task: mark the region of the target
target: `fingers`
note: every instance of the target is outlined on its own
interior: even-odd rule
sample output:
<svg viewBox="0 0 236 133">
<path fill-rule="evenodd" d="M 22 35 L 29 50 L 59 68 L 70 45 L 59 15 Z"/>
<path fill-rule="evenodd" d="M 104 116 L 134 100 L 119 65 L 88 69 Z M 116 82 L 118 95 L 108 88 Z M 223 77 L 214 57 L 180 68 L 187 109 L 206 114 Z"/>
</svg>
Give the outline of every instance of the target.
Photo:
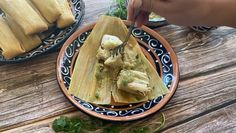
<svg viewBox="0 0 236 133">
<path fill-rule="evenodd" d="M 130 21 L 134 21 L 134 16 L 135 18 L 134 14 L 135 10 L 139 9 L 142 5 L 142 0 L 129 0 L 128 7 L 128 20 Z"/>
<path fill-rule="evenodd" d="M 167 12 L 172 11 L 173 6 L 172 8 L 171 4 L 174 3 L 170 1 L 172 0 L 141 0 L 143 1 L 142 3 L 141 10 L 148 12 L 154 12 L 158 14 L 162 14 Z"/>
<path fill-rule="evenodd" d="M 134 13 L 134 9 L 132 3 L 131 5 L 131 0 L 129 0 L 128 7 L 128 13 L 127 20 L 130 21 L 131 21 L 131 17 L 132 19 L 131 15 L 132 17 Z"/>
<path fill-rule="evenodd" d="M 143 11 L 141 11 L 138 17 L 137 17 L 135 26 L 139 27 L 148 22 L 149 19 L 149 15 L 150 13 Z"/>
<path fill-rule="evenodd" d="M 135 10 L 141 10 L 140 13 L 137 18 L 136 23 L 137 26 L 140 26 L 148 21 L 148 15 L 152 12 L 154 12 L 161 15 L 164 13 L 167 13 L 169 8 L 169 0 L 129 0 L 128 9 L 128 18 L 126 18 L 130 21 L 134 21 L 134 14 Z"/>
<path fill-rule="evenodd" d="M 148 21 L 149 17 L 149 13 L 145 11 L 140 10 L 141 8 L 142 6 L 142 0 L 129 0 L 128 9 L 128 20 L 130 21 L 134 21 L 135 17 L 135 11 L 139 10 L 141 11 L 139 13 L 139 14 L 136 19 L 136 26 L 139 27 Z"/>
</svg>

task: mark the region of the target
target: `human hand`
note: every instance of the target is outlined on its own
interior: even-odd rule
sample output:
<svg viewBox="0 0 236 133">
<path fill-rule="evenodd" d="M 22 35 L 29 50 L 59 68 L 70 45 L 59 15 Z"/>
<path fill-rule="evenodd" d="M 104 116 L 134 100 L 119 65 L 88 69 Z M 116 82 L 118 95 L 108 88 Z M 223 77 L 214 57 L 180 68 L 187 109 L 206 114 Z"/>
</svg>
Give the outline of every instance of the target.
<svg viewBox="0 0 236 133">
<path fill-rule="evenodd" d="M 148 21 L 148 17 L 150 13 L 150 12 L 154 12 L 164 17 L 171 23 L 178 24 L 176 25 L 195 26 L 201 25 L 208 26 L 218 26 L 222 25 L 231 26 L 236 26 L 236 18 L 234 14 L 236 11 L 236 1 L 234 0 L 180 0 L 131 0 L 129 1 L 128 12 L 128 20 L 134 20 L 133 15 L 135 10 L 140 9 L 141 11 L 140 15 L 137 17 L 136 24 L 137 26 L 141 26 L 143 24 Z"/>
</svg>

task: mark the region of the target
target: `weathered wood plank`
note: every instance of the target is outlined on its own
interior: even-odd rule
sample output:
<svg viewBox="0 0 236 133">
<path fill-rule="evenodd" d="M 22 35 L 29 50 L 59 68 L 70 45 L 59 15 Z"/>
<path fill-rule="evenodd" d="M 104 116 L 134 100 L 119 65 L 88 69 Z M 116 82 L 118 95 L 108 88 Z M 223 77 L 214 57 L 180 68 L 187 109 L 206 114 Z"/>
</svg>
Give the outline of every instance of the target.
<svg viewBox="0 0 236 133">
<path fill-rule="evenodd" d="M 54 78 L 54 80 L 44 83 L 40 83 L 40 85 L 27 85 L 23 87 L 20 87 L 16 90 L 8 91 L 8 94 L 5 94 L 4 92 L 0 94 L 1 95 L 1 99 L 3 99 L 0 104 L 1 111 L 0 116 L 0 131 L 8 127 L 13 127 L 21 125 L 24 125 L 33 121 L 36 121 L 51 117 L 55 115 L 58 115 L 69 112 L 74 111 L 75 109 L 67 100 L 61 92 L 59 88 L 58 87 L 57 82 Z M 36 84 L 38 81 L 37 79 Z"/>
<path fill-rule="evenodd" d="M 111 4 L 112 0 L 84 0 L 85 4 L 85 15 L 83 21 L 82 20 L 82 25 L 79 27 L 82 27 L 91 23 L 95 22 L 99 17 L 100 16 L 106 14 L 110 7 L 110 2 Z"/>
<path fill-rule="evenodd" d="M 178 91 L 176 93 L 172 99 L 163 110 L 167 115 L 167 127 L 173 124 L 186 119 L 189 117 L 194 116 L 200 114 L 205 111 L 209 110 L 220 105 L 231 101 L 236 99 L 236 89 L 234 89 L 236 86 L 236 79 L 234 78 L 236 75 L 236 68 L 234 65 L 233 67 L 220 70 L 214 72 L 210 74 L 200 76 L 180 82 Z"/>
<path fill-rule="evenodd" d="M 221 70 L 209 75 L 204 75 L 194 78 L 180 82 L 179 88 L 178 90 L 172 99 L 162 111 L 166 114 L 167 122 L 166 127 L 171 126 L 174 124 L 184 120 L 208 110 L 217 106 L 236 99 L 236 81 L 235 77 L 236 75 L 236 68 L 234 65 L 233 67 Z M 1 111 L 0 120 L 0 124 L 3 130 L 16 126 L 23 125 L 54 116 L 62 114 L 66 112 L 74 111 L 74 109 L 64 97 L 58 88 L 55 80 L 49 82 L 41 84 L 44 86 L 40 90 L 33 93 L 24 94 L 20 100 L 16 99 L 12 99 L 0 104 Z M 134 126 L 138 123 L 144 123 L 142 122 L 150 123 L 159 119 L 156 115 L 152 117 L 145 120 L 129 124 L 130 127 Z M 19 88 L 19 92 L 25 89 L 31 91 L 32 88 L 27 89 L 27 87 Z M 2 93 L 1 97 L 7 97 L 7 94 Z"/>
<path fill-rule="evenodd" d="M 235 133 L 236 131 L 236 103 L 234 104 L 229 106 L 213 112 L 201 117 L 188 122 L 183 124 L 164 131 L 164 133 L 191 133 L 189 132 L 196 133 Z"/>
<path fill-rule="evenodd" d="M 1 84 L 0 89 L 11 89 L 14 85 L 14 89 L 18 88 L 18 87 L 26 85 L 33 82 L 30 82 L 38 78 L 37 75 L 39 73 L 43 73 L 46 75 L 41 75 L 42 80 L 43 80 L 45 83 L 47 79 L 46 76 L 50 75 L 54 77 L 55 77 L 55 68 L 57 56 L 57 53 L 53 53 L 55 54 L 50 54 L 38 57 L 33 60 L 15 64 L 11 64 L 0 66 L 0 82 Z M 24 79 L 26 80 L 21 83 L 17 83 L 19 82 L 18 79 Z"/>
<path fill-rule="evenodd" d="M 54 117 L 41 121 L 31 124 L 21 127 L 16 128 L 11 130 L 5 131 L 5 133 L 17 133 L 15 132 L 20 133 L 54 133 L 54 132 L 51 127 L 52 122 L 56 119 L 60 117 L 59 116 L 55 116 L 57 117 Z M 77 111 L 75 112 L 63 115 L 63 116 L 72 117 L 76 117 L 74 116 L 82 118 L 85 116 L 83 114 Z"/>
<path fill-rule="evenodd" d="M 42 56 L 35 60 L 22 63 L 18 64 L 14 64 L 6 65 L 1 66 L 2 73 L 0 73 L 1 77 L 0 82 L 1 83 L 0 88 L 2 91 L 0 94 L 0 109 L 1 107 L 0 116 L 0 131 L 5 127 L 12 126 L 14 127 L 16 123 L 24 124 L 24 122 L 31 121 L 36 121 L 39 119 L 44 119 L 45 115 L 48 118 L 55 114 L 60 114 L 72 111 L 75 109 L 67 100 L 62 94 L 58 86 L 56 78 L 56 72 L 55 67 L 57 55 L 56 53 Z M 12 67 L 11 71 L 7 70 Z M 50 62 L 45 60 L 51 60 Z"/>
<path fill-rule="evenodd" d="M 160 28 L 156 30 L 162 35 L 166 38 L 173 48 L 177 54 L 179 61 L 181 78 L 186 78 L 205 73 L 208 71 L 213 71 L 220 68 L 230 66 L 236 63 L 236 56 L 235 52 L 236 48 L 236 29 L 231 28 L 227 27 L 221 27 L 216 30 L 206 33 L 198 33 L 193 31 L 186 27 L 182 27 L 171 25 Z"/>
<path fill-rule="evenodd" d="M 230 105 L 202 116 L 180 125 L 163 131 L 165 133 L 190 133 L 188 132 L 201 133 L 206 132 L 217 133 L 221 132 L 228 133 L 234 133 L 236 130 L 236 103 Z M 7 133 L 16 133 L 14 132 L 23 133 L 30 133 L 34 132 L 41 133 L 54 133 L 54 132 L 51 127 L 53 120 L 54 120 L 60 117 L 55 117 L 38 122 L 32 124 L 17 128 L 6 131 L 4 132 Z M 79 112 L 73 112 L 75 113 L 71 113 L 63 115 L 63 116 L 72 117 L 78 117 L 82 118 L 85 116 Z M 125 128 L 120 132 L 124 133 L 127 133 L 129 128 Z M 93 132 L 99 133 L 103 132 L 102 131 L 102 129 L 98 129 L 98 130 Z M 123 124 L 123 127 L 127 127 L 130 125 L 126 124 Z"/>
</svg>

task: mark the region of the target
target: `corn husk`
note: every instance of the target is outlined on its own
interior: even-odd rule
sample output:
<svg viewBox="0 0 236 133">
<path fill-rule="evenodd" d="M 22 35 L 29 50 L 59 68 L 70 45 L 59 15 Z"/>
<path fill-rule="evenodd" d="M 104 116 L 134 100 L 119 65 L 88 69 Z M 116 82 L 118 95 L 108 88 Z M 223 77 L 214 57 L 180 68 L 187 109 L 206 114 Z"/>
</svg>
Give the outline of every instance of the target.
<svg viewBox="0 0 236 133">
<path fill-rule="evenodd" d="M 13 19 L 8 16 L 5 18 L 7 19 L 7 23 L 8 23 L 11 29 L 14 33 L 17 38 L 20 42 L 21 43 L 21 47 L 27 52 L 30 51 L 40 45 L 42 42 L 38 35 L 37 34 L 31 35 L 26 35 L 18 24 L 15 23 Z"/>
<path fill-rule="evenodd" d="M 61 8 L 62 12 L 62 13 L 57 22 L 57 27 L 60 28 L 64 28 L 68 26 L 69 26 L 75 22 L 75 18 L 70 7 L 68 0 L 57 0 Z"/>
<path fill-rule="evenodd" d="M 20 43 L 13 33 L 10 28 L 6 22 L 4 18 L 0 17 L 0 46 L 2 53 L 2 54 L 6 59 L 10 59 L 16 56 L 25 52 L 21 47 Z"/>
<path fill-rule="evenodd" d="M 98 63 L 96 57 L 97 51 L 100 45 L 102 37 L 106 34 L 116 36 L 120 38 L 121 40 L 125 40 L 125 36 L 128 32 L 127 28 L 121 19 L 106 16 L 102 16 L 98 21 L 93 30 L 89 36 L 80 50 L 75 66 L 72 76 L 71 85 L 70 83 L 69 92 L 70 93 L 88 102 L 99 104 L 111 104 L 113 98 L 116 103 L 136 103 L 148 100 L 149 99 L 153 99 L 164 94 L 168 93 L 168 90 L 162 81 L 155 69 L 147 59 L 143 53 L 135 38 L 131 37 L 128 42 L 130 44 L 126 46 L 125 50 L 128 55 L 126 56 L 130 56 L 134 53 L 141 55 L 141 58 L 146 69 L 146 71 L 150 78 L 150 86 L 154 89 L 145 97 L 137 97 L 137 96 L 118 89 L 117 88 L 116 81 L 119 71 L 120 70 L 113 69 L 109 71 L 105 75 L 106 82 L 104 83 L 106 87 L 102 87 L 98 86 L 98 83 L 96 79 L 96 71 Z M 96 94 L 98 91 L 103 93 L 97 97 Z M 131 50 L 133 52 L 127 52 Z"/>
<path fill-rule="evenodd" d="M 40 12 L 32 2 L 31 0 L 26 0 L 30 6 L 34 9 L 34 12 L 35 10 L 40 17 L 47 25 L 48 27 L 52 27 L 54 25 L 50 23 L 42 16 L 42 14 Z"/>
<path fill-rule="evenodd" d="M 57 0 L 31 0 L 34 5 L 35 5 L 42 15 L 49 23 L 53 23 L 61 16 L 62 12 L 62 11 Z"/>
<path fill-rule="evenodd" d="M 26 0 L 0 0 L 0 8 L 7 14 L 23 29 L 24 33 L 28 35 L 31 34 L 40 33 L 38 32 L 46 31 L 48 28 L 47 24 L 43 21 L 34 9 L 28 4 Z"/>
</svg>

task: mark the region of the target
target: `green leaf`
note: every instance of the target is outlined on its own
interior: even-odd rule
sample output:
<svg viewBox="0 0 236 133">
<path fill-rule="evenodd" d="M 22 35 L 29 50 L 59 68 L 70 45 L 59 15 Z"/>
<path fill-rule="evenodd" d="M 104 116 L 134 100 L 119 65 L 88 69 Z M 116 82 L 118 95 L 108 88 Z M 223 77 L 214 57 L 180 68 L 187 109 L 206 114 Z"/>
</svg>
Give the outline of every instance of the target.
<svg viewBox="0 0 236 133">
<path fill-rule="evenodd" d="M 92 118 L 87 120 L 83 120 L 77 117 L 78 118 L 73 118 L 63 117 L 63 116 L 58 119 L 54 120 L 52 127 L 55 132 L 75 133 L 80 133 L 88 131 L 94 131 L 100 128 L 103 128 L 103 130 L 104 133 L 118 133 L 121 131 L 122 127 L 119 125 L 113 125 L 109 127 L 104 128 L 104 122 L 98 119 L 94 118 Z M 165 117 L 163 113 L 161 113 L 161 122 L 155 122 L 148 124 L 151 125 L 160 125 L 154 130 L 150 130 L 152 129 L 147 126 L 149 125 L 139 125 L 136 127 L 132 128 L 130 133 L 154 133 L 158 132 L 164 127 L 165 121 Z"/>
<path fill-rule="evenodd" d="M 99 99 L 100 98 L 99 93 L 96 93 L 95 95 L 96 99 Z"/>
<path fill-rule="evenodd" d="M 120 131 L 120 127 L 118 126 L 112 125 L 114 126 L 104 128 L 103 133 L 119 133 Z"/>
<path fill-rule="evenodd" d="M 55 132 L 59 132 L 74 133 L 80 133 L 82 132 L 81 121 L 79 118 L 70 118 L 72 119 L 65 117 L 61 117 L 58 119 L 54 120 L 52 127 Z"/>
<path fill-rule="evenodd" d="M 82 124 L 84 128 L 85 129 L 91 131 L 92 131 L 96 130 L 104 126 L 103 121 L 100 120 L 92 117 L 88 120 L 84 120 L 82 123 Z"/>
<path fill-rule="evenodd" d="M 68 121 L 66 117 L 61 117 L 58 119 L 54 120 L 54 121 L 52 125 L 53 130 L 56 132 L 64 131 L 65 130 L 67 125 L 67 121 Z"/>
<path fill-rule="evenodd" d="M 118 17 L 122 19 L 126 19 L 127 17 L 127 11 L 126 4 L 126 0 L 114 0 L 114 1 L 116 4 L 116 8 L 112 9 L 106 13 L 106 15 Z"/>
</svg>

